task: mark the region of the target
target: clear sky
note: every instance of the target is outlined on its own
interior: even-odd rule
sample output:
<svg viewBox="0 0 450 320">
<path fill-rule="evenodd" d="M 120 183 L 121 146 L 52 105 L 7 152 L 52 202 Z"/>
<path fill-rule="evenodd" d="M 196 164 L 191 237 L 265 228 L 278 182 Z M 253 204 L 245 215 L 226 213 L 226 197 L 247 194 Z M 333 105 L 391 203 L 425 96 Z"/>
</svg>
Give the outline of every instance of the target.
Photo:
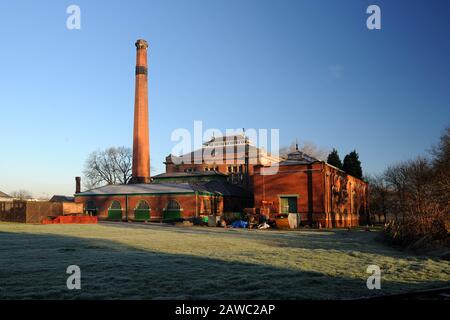
<svg viewBox="0 0 450 320">
<path fill-rule="evenodd" d="M 135 40 L 142 37 L 149 42 L 149 89 L 151 164 L 157 174 L 165 170 L 162 161 L 176 143 L 170 140 L 171 132 L 179 127 L 193 130 L 193 120 L 202 120 L 205 128 L 279 128 L 281 143 L 287 145 L 296 138 L 310 140 L 323 147 L 338 149 L 342 157 L 355 148 L 359 152 L 365 173 L 381 172 L 387 165 L 426 152 L 450 121 L 450 1 L 440 1 L 316 1 L 209 0 L 169 1 L 18 1 L 2 1 L 0 12 L 0 190 L 7 192 L 18 189 L 28 189 L 36 196 L 74 193 L 74 176 L 81 174 L 85 159 L 90 152 L 112 146 L 132 146 L 134 88 Z M 371 3 L 381 6 L 382 29 L 371 31 L 366 28 L 366 9 Z M 81 30 L 66 29 L 67 8 L 71 3 L 81 7 Z"/>
</svg>

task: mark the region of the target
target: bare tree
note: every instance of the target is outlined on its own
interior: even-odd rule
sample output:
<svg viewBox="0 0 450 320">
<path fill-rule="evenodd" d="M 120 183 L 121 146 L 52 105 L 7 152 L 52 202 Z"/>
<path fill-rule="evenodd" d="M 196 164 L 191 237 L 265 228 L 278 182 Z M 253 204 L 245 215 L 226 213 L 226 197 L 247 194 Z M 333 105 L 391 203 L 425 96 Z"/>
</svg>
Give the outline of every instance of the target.
<svg viewBox="0 0 450 320">
<path fill-rule="evenodd" d="M 300 142 L 298 145 L 298 149 L 307 155 L 311 156 L 320 160 L 326 160 L 327 157 L 330 151 L 328 149 L 321 147 L 318 146 L 314 143 L 310 141 L 305 140 Z M 296 146 L 297 142 L 293 141 L 290 146 L 285 146 L 280 148 L 280 155 L 284 157 L 285 157 L 291 152 L 295 151 Z"/>
<path fill-rule="evenodd" d="M 22 189 L 20 190 L 14 191 L 10 193 L 10 196 L 16 199 L 23 200 L 27 200 L 32 199 L 32 193 L 27 190 Z"/>
<path fill-rule="evenodd" d="M 394 196 L 393 200 L 391 204 L 393 213 L 397 219 L 400 212 L 404 215 L 404 210 L 403 210 L 406 197 L 407 175 L 407 162 L 400 162 L 400 163 L 390 166 L 385 170 L 384 174 L 384 178 L 389 187 L 391 188 Z"/>
<path fill-rule="evenodd" d="M 378 221 L 381 221 L 380 217 L 383 216 L 383 222 L 387 222 L 387 216 L 390 210 L 389 209 L 391 206 L 392 191 L 389 187 L 383 174 L 379 174 L 377 175 L 369 175 L 365 177 L 367 182 L 369 183 L 369 207 L 372 215 L 378 216 Z"/>
<path fill-rule="evenodd" d="M 390 222 L 386 229 L 392 240 L 399 243 L 410 244 L 420 240 L 422 244 L 430 244 L 434 241 L 446 241 L 447 237 L 446 222 L 448 219 L 448 204 L 444 204 L 440 201 L 441 197 L 440 193 L 436 188 L 439 179 L 435 173 L 435 169 L 432 164 L 427 158 L 420 157 L 391 167 L 386 170 L 385 178 L 392 189 L 395 196 L 395 200 L 392 210 L 395 210 L 401 214 L 401 219 L 396 219 Z"/>
<path fill-rule="evenodd" d="M 132 165 L 132 153 L 130 148 L 124 147 L 112 147 L 107 149 L 93 152 L 89 155 L 86 161 L 83 173 L 84 173 L 84 183 L 86 188 L 90 189 L 103 184 L 127 184 L 131 177 Z"/>
<path fill-rule="evenodd" d="M 114 150 L 116 151 L 111 153 L 111 157 L 115 165 L 116 170 L 117 180 L 122 184 L 127 184 L 130 179 L 132 175 L 132 153 L 130 148 L 123 147 L 119 147 Z"/>
<path fill-rule="evenodd" d="M 450 207 L 450 125 L 444 131 L 440 139 L 439 144 L 433 147 L 431 151 L 433 158 L 433 165 L 435 170 L 436 182 L 436 192 L 439 196 L 441 205 L 445 206 Z"/>
</svg>

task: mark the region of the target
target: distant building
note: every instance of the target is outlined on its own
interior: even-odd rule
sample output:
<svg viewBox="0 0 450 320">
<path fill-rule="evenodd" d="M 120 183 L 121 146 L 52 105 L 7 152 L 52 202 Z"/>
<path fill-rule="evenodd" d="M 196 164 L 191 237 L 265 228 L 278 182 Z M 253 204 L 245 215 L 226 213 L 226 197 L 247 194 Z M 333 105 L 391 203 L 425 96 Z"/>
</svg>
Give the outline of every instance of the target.
<svg viewBox="0 0 450 320">
<path fill-rule="evenodd" d="M 0 202 L 4 202 L 13 201 L 13 198 L 7 194 L 1 191 L 0 192 Z"/>
<path fill-rule="evenodd" d="M 76 199 L 72 196 L 59 195 L 55 195 L 48 201 L 53 202 L 74 202 L 74 199 Z"/>
<path fill-rule="evenodd" d="M 260 165 L 266 166 L 281 161 L 280 157 L 274 156 L 262 149 L 255 147 L 249 139 L 243 133 L 229 136 L 214 137 L 203 144 L 202 148 L 196 150 L 181 156 L 168 155 L 164 163 L 166 166 L 166 173 L 171 173 L 184 172 L 189 173 L 215 171 L 223 174 L 227 176 L 227 180 L 231 183 L 241 185 L 252 191 L 252 178 L 255 166 Z"/>
</svg>

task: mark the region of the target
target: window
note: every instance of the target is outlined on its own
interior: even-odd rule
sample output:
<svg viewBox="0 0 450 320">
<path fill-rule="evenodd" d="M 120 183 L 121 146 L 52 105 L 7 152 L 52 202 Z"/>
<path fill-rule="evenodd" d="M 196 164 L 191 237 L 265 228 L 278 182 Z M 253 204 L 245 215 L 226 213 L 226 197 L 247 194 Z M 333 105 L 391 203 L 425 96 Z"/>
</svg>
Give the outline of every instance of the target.
<svg viewBox="0 0 450 320">
<path fill-rule="evenodd" d="M 280 202 L 280 212 L 283 213 L 297 213 L 297 197 L 281 197 Z"/>
<path fill-rule="evenodd" d="M 116 200 L 112 201 L 112 202 L 110 206 L 110 209 L 117 210 L 121 210 L 121 205 L 119 201 Z"/>
<path fill-rule="evenodd" d="M 148 204 L 145 200 L 140 200 L 136 208 L 136 210 L 149 210 L 150 208 Z"/>
<path fill-rule="evenodd" d="M 168 210 L 180 210 L 181 208 L 179 203 L 175 200 L 170 200 L 167 205 L 166 208 Z"/>
<path fill-rule="evenodd" d="M 204 199 L 203 202 L 203 208 L 204 206 L 203 211 L 205 213 L 211 213 L 211 200 L 209 199 Z"/>
<path fill-rule="evenodd" d="M 121 205 L 119 201 L 115 200 L 113 200 L 108 210 L 108 220 L 118 221 L 122 220 L 122 214 Z"/>
<path fill-rule="evenodd" d="M 88 214 L 93 215 L 97 215 L 98 210 L 97 209 L 95 202 L 92 200 L 90 200 L 86 202 L 85 206 L 85 210 Z"/>
<path fill-rule="evenodd" d="M 137 221 L 146 221 L 150 220 L 150 207 L 147 201 L 143 200 L 140 200 L 137 205 L 134 211 L 134 220 Z"/>
</svg>

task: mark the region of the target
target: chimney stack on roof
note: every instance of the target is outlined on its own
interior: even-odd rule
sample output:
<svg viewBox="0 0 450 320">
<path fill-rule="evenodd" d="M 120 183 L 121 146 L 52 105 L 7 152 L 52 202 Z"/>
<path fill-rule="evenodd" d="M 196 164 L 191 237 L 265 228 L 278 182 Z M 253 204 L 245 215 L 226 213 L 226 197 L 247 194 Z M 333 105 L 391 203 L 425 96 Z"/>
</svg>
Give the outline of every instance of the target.
<svg viewBox="0 0 450 320">
<path fill-rule="evenodd" d="M 81 177 L 75 177 L 76 185 L 75 195 L 76 194 L 77 194 L 81 192 Z"/>
</svg>

